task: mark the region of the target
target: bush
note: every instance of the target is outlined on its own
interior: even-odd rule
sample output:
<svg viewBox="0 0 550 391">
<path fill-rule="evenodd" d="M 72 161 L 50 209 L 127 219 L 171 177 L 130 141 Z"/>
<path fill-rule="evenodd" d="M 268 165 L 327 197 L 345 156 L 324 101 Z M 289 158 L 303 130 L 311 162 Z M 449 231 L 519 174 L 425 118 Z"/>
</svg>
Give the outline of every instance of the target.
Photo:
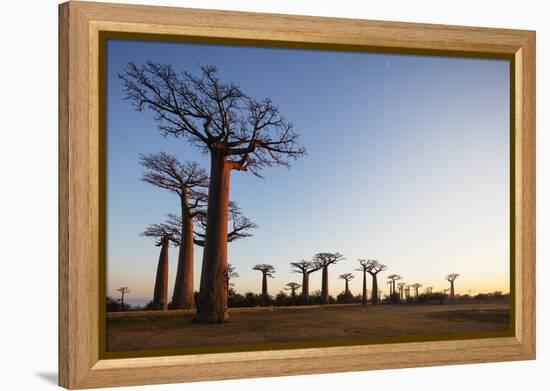
<svg viewBox="0 0 550 391">
<path fill-rule="evenodd" d="M 106 299 L 106 311 L 109 312 L 116 312 L 121 310 L 119 302 L 111 297 L 108 296 Z"/>
<path fill-rule="evenodd" d="M 354 299 L 354 296 L 349 292 L 341 292 L 341 293 L 337 295 L 336 302 L 336 303 L 341 304 L 349 304 L 353 303 Z"/>
</svg>

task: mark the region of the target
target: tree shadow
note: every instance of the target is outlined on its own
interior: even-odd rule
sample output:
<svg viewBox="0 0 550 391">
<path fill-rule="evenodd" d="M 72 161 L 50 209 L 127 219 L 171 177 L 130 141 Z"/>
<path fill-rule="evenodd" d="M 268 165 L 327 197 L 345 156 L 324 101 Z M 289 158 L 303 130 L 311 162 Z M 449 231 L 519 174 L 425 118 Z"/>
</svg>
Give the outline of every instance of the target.
<svg viewBox="0 0 550 391">
<path fill-rule="evenodd" d="M 42 372 L 34 374 L 46 382 L 51 384 L 56 385 L 58 384 L 58 376 L 57 372 Z"/>
</svg>

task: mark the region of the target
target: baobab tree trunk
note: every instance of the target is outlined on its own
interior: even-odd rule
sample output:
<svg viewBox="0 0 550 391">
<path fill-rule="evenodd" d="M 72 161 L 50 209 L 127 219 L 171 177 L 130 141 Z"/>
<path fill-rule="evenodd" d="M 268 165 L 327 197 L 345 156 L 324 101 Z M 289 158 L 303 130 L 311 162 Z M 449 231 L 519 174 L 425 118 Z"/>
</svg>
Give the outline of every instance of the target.
<svg viewBox="0 0 550 391">
<path fill-rule="evenodd" d="M 309 273 L 305 272 L 307 273 L 302 273 L 302 290 L 301 294 L 305 304 L 306 304 L 309 298 Z"/>
<path fill-rule="evenodd" d="M 194 261 L 193 250 L 194 241 L 193 223 L 192 218 L 186 211 L 187 197 L 182 197 L 182 212 L 181 243 L 180 243 L 176 278 L 174 287 L 173 304 L 175 309 L 192 309 L 195 307 L 194 296 L 193 266 Z"/>
<path fill-rule="evenodd" d="M 348 280 L 345 280 L 345 294 L 348 295 L 349 291 L 349 285 Z"/>
<path fill-rule="evenodd" d="M 367 303 L 367 290 L 366 271 L 363 271 L 363 277 L 362 296 L 362 305 L 366 305 Z"/>
<path fill-rule="evenodd" d="M 154 290 L 153 307 L 154 310 L 159 310 L 166 311 L 168 308 L 168 246 L 169 242 L 167 239 L 163 239 L 157 270 L 156 279 Z"/>
<path fill-rule="evenodd" d="M 121 310 L 124 310 L 124 289 L 121 293 Z"/>
<path fill-rule="evenodd" d="M 379 299 L 378 298 L 378 291 L 377 276 L 378 275 L 374 274 L 372 276 L 373 281 L 372 284 L 372 293 L 371 304 L 378 304 Z"/>
<path fill-rule="evenodd" d="M 227 235 L 229 194 L 231 166 L 220 149 L 211 149 L 211 170 L 208 195 L 207 220 L 202 266 L 200 288 L 197 306 L 197 313 L 195 321 L 203 323 L 221 323 L 228 320 L 227 303 L 228 290 L 226 281 L 227 275 Z"/>
<path fill-rule="evenodd" d="M 451 300 L 454 300 L 455 293 L 454 290 L 454 281 L 451 281 L 451 285 L 450 296 Z"/>
<path fill-rule="evenodd" d="M 328 266 L 323 266 L 322 271 L 322 287 L 321 292 L 322 304 L 327 304 L 329 303 L 328 284 Z"/>
<path fill-rule="evenodd" d="M 266 273 L 262 273 L 262 295 L 264 300 L 267 300 L 268 298 L 267 278 L 267 274 Z"/>
</svg>

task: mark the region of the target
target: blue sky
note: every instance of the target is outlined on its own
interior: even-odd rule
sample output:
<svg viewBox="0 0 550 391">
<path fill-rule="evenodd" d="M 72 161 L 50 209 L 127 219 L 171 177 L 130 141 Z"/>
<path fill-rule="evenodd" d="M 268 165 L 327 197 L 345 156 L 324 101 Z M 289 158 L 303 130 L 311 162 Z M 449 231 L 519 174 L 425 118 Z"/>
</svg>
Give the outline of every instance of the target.
<svg viewBox="0 0 550 391">
<path fill-rule="evenodd" d="M 290 272 L 289 262 L 309 258 L 320 251 L 341 252 L 347 259 L 330 268 L 330 292 L 334 295 L 343 290 L 343 282 L 336 277 L 357 267 L 357 258 L 376 258 L 389 267 L 380 277 L 397 272 L 409 283 L 418 282 L 438 290 L 448 286 L 443 276 L 453 272 L 462 274 L 456 282 L 457 292 L 509 290 L 509 62 L 501 60 L 404 55 L 174 43 L 110 40 L 107 47 L 107 244 L 108 294 L 116 296 L 116 287 L 130 286 L 130 299 L 141 303 L 151 299 L 159 250 L 150 239 L 138 236 L 147 224 L 162 221 L 166 213 L 178 211 L 178 199 L 173 195 L 138 180 L 142 173 L 137 154 L 164 151 L 175 154 L 182 160 L 196 160 L 209 170 L 209 159 L 184 140 L 161 136 L 150 112 L 137 113 L 124 97 L 118 75 L 129 60 L 139 63 L 149 60 L 173 64 L 176 70 L 198 71 L 198 64 L 218 66 L 222 80 L 236 82 L 244 92 L 258 99 L 270 97 L 293 124 L 309 154 L 292 164 L 291 168 L 276 167 L 265 169 L 262 180 L 248 173 L 233 172 L 230 198 L 238 202 L 244 214 L 260 225 L 252 237 L 229 244 L 229 260 L 240 274 L 234 286 L 241 293 L 260 290 L 260 273 L 250 270 L 257 263 L 272 263 L 276 269 L 275 278 L 269 281 L 271 294 L 277 293 L 289 281 L 300 281 L 300 276 Z M 176 269 L 177 248 L 170 251 L 170 294 Z M 195 248 L 195 280 L 198 287 L 202 248 Z M 355 294 L 361 290 L 360 272 L 349 286 Z M 320 274 L 315 272 L 310 283 L 312 291 L 320 287 Z"/>
</svg>

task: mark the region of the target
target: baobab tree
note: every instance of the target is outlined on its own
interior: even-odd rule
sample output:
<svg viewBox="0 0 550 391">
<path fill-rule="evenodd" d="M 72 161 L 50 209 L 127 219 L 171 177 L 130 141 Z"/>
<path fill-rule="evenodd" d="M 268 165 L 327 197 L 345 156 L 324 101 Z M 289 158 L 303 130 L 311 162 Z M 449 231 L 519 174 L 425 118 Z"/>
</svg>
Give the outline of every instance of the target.
<svg viewBox="0 0 550 391">
<path fill-rule="evenodd" d="M 286 290 L 290 290 L 291 292 L 291 296 L 292 300 L 295 300 L 296 296 L 296 290 L 300 288 L 302 286 L 298 283 L 294 282 L 290 282 L 285 285 L 287 288 L 284 289 Z"/>
<path fill-rule="evenodd" d="M 309 296 L 309 278 L 310 274 L 320 269 L 320 266 L 310 261 L 302 260 L 298 262 L 291 262 L 292 272 L 298 273 L 302 274 L 302 289 L 301 294 L 303 302 L 307 303 Z"/>
<path fill-rule="evenodd" d="M 358 261 L 360 265 L 360 267 L 354 270 L 361 271 L 363 275 L 362 292 L 362 300 L 361 298 L 362 305 L 366 305 L 367 303 L 367 273 L 372 266 L 370 262 L 368 260 L 364 259 L 358 259 Z"/>
<path fill-rule="evenodd" d="M 244 238 L 252 236 L 250 230 L 258 228 L 258 226 L 247 217 L 243 216 L 241 211 L 237 203 L 233 201 L 229 201 L 228 219 L 228 223 L 227 243 L 232 242 L 238 239 Z M 202 210 L 197 215 L 197 220 L 198 222 L 196 230 L 194 232 L 195 238 L 194 243 L 199 246 L 204 247 L 205 243 L 207 218 L 207 214 L 206 210 Z"/>
<path fill-rule="evenodd" d="M 219 78 L 216 66 L 202 66 L 199 76 L 184 71 L 181 76 L 176 73 L 171 65 L 148 62 L 142 65 L 129 63 L 119 77 L 122 82 L 125 98 L 132 102 L 137 111 L 149 110 L 153 112 L 160 131 L 164 134 L 186 139 L 200 150 L 210 155 L 210 173 L 208 193 L 207 219 L 196 321 L 207 323 L 220 323 L 228 320 L 227 303 L 227 285 L 225 281 L 227 270 L 227 231 L 230 179 L 232 171 L 249 171 L 258 176 L 263 168 L 275 165 L 289 166 L 289 159 L 297 159 L 307 152 L 298 142 L 298 134 L 294 132 L 292 124 L 283 117 L 278 107 L 269 99 L 259 101 L 243 93 L 238 86 L 232 83 L 223 83 Z"/>
<path fill-rule="evenodd" d="M 329 304 L 328 279 L 328 267 L 332 264 L 334 264 L 344 259 L 343 255 L 336 253 L 317 253 L 313 259 L 313 263 L 320 269 L 322 269 L 322 277 L 321 294 L 322 304 Z"/>
<path fill-rule="evenodd" d="M 339 275 L 339 278 L 345 280 L 345 292 L 344 290 L 345 295 L 349 295 L 350 294 L 349 287 L 349 283 L 354 277 L 354 275 L 350 273 L 347 273 Z"/>
<path fill-rule="evenodd" d="M 128 287 L 121 287 L 116 290 L 121 293 L 121 300 L 120 298 L 121 306 L 121 310 L 124 310 L 124 298 L 125 294 L 131 293 Z"/>
<path fill-rule="evenodd" d="M 389 287 L 389 296 L 388 296 L 391 303 L 393 297 L 393 293 L 392 282 L 393 281 L 389 280 L 388 279 L 387 284 Z"/>
<path fill-rule="evenodd" d="M 405 290 L 405 296 L 406 300 L 409 300 L 410 298 L 410 292 L 411 286 L 412 285 L 408 284 L 405 287 L 404 292 Z"/>
<path fill-rule="evenodd" d="M 446 276 L 445 279 L 450 282 L 450 299 L 452 300 L 456 299 L 455 298 L 454 282 L 459 276 L 459 274 L 454 273 Z"/>
<path fill-rule="evenodd" d="M 157 238 L 156 246 L 161 247 L 161 250 L 158 263 L 154 289 L 153 302 L 153 309 L 165 311 L 168 309 L 168 248 L 171 241 L 176 245 L 179 243 L 175 240 L 175 233 L 165 224 L 150 224 L 141 235 L 141 236 Z"/>
<path fill-rule="evenodd" d="M 231 242 L 238 239 L 252 236 L 249 230 L 257 228 L 257 225 L 249 219 L 241 214 L 240 210 L 236 203 L 230 201 L 229 220 L 231 227 L 227 237 L 227 241 Z M 183 240 L 188 241 L 189 236 L 194 244 L 204 248 L 204 230 L 206 222 L 206 210 L 198 210 L 193 213 L 194 220 L 199 224 L 194 224 L 194 230 L 192 236 L 187 235 Z M 168 218 L 164 224 L 173 234 L 173 241 L 178 244 L 182 242 L 182 232 L 181 228 L 183 225 L 181 215 L 172 214 L 168 214 Z M 191 273 L 191 277 L 185 281 L 192 281 L 186 285 L 190 285 L 193 290 L 192 273 L 193 254 L 191 251 L 191 266 L 183 269 Z M 178 290 L 175 284 L 173 302 L 175 302 L 175 296 Z M 230 274 L 229 265 L 226 273 Z M 176 281 L 180 281 L 177 276 Z M 228 279 L 225 284 L 229 284 Z M 193 304 L 194 302 L 194 293 L 193 295 Z M 178 271 L 181 269 L 178 266 Z M 230 285 L 227 285 L 228 290 Z"/>
<path fill-rule="evenodd" d="M 407 283 L 401 282 L 397 284 L 398 286 L 399 296 L 399 300 L 402 301 L 404 300 L 404 287 L 407 285 L 405 284 Z"/>
<path fill-rule="evenodd" d="M 433 287 L 431 285 L 430 287 L 426 287 L 426 294 L 428 295 L 432 295 L 433 291 Z"/>
<path fill-rule="evenodd" d="M 391 284 L 390 287 L 390 297 L 392 297 L 396 292 L 396 281 L 402 279 L 401 275 L 393 274 L 386 277 L 389 279 Z"/>
<path fill-rule="evenodd" d="M 229 222 L 230 228 L 228 228 L 227 241 L 232 242 L 238 239 L 244 238 L 252 236 L 250 230 L 258 228 L 259 227 L 248 218 L 242 215 L 240 209 L 235 202 L 230 202 L 229 217 Z M 202 210 L 195 214 L 194 234 L 193 243 L 201 247 L 205 246 L 206 211 Z M 172 213 L 167 215 L 167 219 L 164 224 L 169 229 L 174 233 L 174 241 L 179 243 L 181 239 L 181 232 L 180 228 L 181 224 L 181 215 L 173 214 Z"/>
<path fill-rule="evenodd" d="M 180 203 L 180 217 L 177 222 L 177 229 L 180 233 L 179 238 L 179 251 L 176 276 L 172 301 L 174 309 L 195 309 L 194 296 L 194 280 L 193 275 L 194 263 L 193 254 L 194 226 L 193 221 L 205 206 L 207 200 L 208 174 L 195 162 L 186 162 L 182 163 L 173 155 L 163 152 L 151 154 L 140 154 L 139 159 L 140 164 L 148 170 L 142 175 L 142 180 L 157 187 L 165 189 L 177 195 Z"/>
<path fill-rule="evenodd" d="M 368 266 L 367 272 L 371 275 L 372 279 L 372 291 L 371 304 L 379 304 L 379 294 L 377 278 L 378 273 L 387 269 L 386 265 L 380 263 L 376 260 L 368 260 L 369 268 Z"/>
<path fill-rule="evenodd" d="M 415 292 L 415 298 L 418 299 L 419 293 L 419 287 L 420 289 L 423 285 L 419 283 L 414 283 L 416 284 L 412 284 L 412 288 L 414 288 Z"/>
<path fill-rule="evenodd" d="M 236 267 L 229 263 L 228 264 L 227 273 L 227 277 L 226 279 L 228 287 L 228 289 L 233 286 L 235 285 L 231 282 L 231 279 L 240 277 L 239 276 L 239 275 L 236 271 Z"/>
<path fill-rule="evenodd" d="M 262 296 L 265 301 L 267 301 L 269 297 L 268 293 L 267 278 L 273 278 L 273 274 L 275 273 L 275 269 L 273 265 L 267 264 L 258 264 L 253 267 L 252 270 L 260 271 L 262 274 Z"/>
</svg>

